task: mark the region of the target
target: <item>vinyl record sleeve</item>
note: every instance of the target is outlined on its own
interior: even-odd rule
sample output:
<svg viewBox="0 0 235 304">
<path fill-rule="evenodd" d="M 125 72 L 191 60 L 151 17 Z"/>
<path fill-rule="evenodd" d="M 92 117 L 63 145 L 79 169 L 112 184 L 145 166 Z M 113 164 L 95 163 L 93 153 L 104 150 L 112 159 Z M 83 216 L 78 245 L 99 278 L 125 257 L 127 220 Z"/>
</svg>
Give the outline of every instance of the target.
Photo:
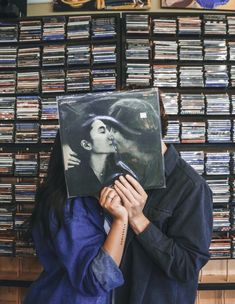
<svg viewBox="0 0 235 304">
<path fill-rule="evenodd" d="M 159 98 L 159 93 L 157 89 L 146 89 L 144 90 L 136 90 L 81 94 L 77 95 L 65 95 L 57 97 L 59 113 L 60 134 L 63 154 L 66 181 L 68 197 L 81 196 L 97 195 L 104 186 L 112 186 L 115 180 L 121 175 L 129 174 L 139 181 L 145 190 L 165 187 L 164 163 L 163 160 L 161 142 L 161 128 Z"/>
</svg>

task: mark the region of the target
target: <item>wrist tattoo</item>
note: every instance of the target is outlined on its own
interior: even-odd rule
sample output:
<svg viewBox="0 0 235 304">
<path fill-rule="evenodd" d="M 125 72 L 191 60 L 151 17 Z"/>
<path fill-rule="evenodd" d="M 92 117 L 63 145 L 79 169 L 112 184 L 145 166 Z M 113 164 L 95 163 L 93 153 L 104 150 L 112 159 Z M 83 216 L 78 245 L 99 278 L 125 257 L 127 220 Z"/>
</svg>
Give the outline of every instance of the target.
<svg viewBox="0 0 235 304">
<path fill-rule="evenodd" d="M 124 223 L 121 236 L 120 245 L 123 245 L 126 233 L 126 229 L 127 225 L 125 224 Z"/>
</svg>

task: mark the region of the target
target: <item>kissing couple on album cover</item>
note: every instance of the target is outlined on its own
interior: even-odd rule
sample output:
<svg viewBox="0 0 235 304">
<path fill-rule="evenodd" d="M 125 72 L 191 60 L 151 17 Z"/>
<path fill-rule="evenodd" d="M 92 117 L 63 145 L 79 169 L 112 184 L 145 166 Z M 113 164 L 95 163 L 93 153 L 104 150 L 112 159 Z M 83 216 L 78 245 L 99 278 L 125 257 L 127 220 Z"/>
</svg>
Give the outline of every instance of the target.
<svg viewBox="0 0 235 304">
<path fill-rule="evenodd" d="M 165 186 L 163 159 L 161 148 L 161 125 L 159 105 L 159 94 L 157 89 L 149 89 L 145 90 L 138 90 L 114 92 L 80 94 L 82 95 L 62 96 L 58 97 L 59 116 L 60 126 L 60 133 L 64 162 L 66 182 L 69 198 L 77 195 L 84 196 L 97 194 L 104 186 L 112 185 L 115 179 L 120 175 L 131 174 L 146 189 L 160 188 Z"/>
</svg>

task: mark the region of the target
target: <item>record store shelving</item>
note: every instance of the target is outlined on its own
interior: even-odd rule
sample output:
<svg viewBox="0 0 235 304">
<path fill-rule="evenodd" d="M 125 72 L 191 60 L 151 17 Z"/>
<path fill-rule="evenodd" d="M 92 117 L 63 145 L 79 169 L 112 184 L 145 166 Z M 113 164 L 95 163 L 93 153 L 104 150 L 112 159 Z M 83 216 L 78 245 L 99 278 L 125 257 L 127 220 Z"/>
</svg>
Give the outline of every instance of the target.
<svg viewBox="0 0 235 304">
<path fill-rule="evenodd" d="M 0 189 L 0 252 L 1 258 L 0 271 L 10 276 L 0 276 L 2 285 L 23 286 L 28 286 L 40 270 L 40 266 L 30 265 L 27 257 L 34 254 L 31 244 L 24 243 L 21 238 L 22 231 L 21 224 L 29 215 L 33 207 L 36 188 L 45 175 L 52 143 L 58 126 L 56 104 L 56 95 L 133 88 L 159 87 L 169 119 L 169 125 L 166 142 L 173 143 L 184 158 L 201 174 L 207 179 L 213 191 L 214 201 L 214 237 L 211 247 L 212 258 L 223 260 L 235 257 L 235 203 L 234 199 L 235 153 L 234 141 L 235 109 L 235 14 L 167 13 L 140 13 L 117 14 L 78 14 L 74 16 L 32 17 L 14 21 L 0 22 Z M 9 269 L 3 258 L 10 259 L 14 268 Z M 232 283 L 222 287 L 230 289 L 235 287 Z M 205 290 L 209 285 L 202 286 Z"/>
<path fill-rule="evenodd" d="M 118 14 L 110 14 L 108 16 L 100 15 L 63 16 L 22 19 L 18 21 L 3 21 L 0 25 L 0 138 L 1 148 L 0 155 L 1 163 L 0 170 L 1 182 L 0 186 L 1 212 L 1 227 L 0 254 L 7 255 L 27 255 L 31 249 L 25 248 L 23 243 L 15 239 L 15 235 L 11 236 L 10 231 L 21 229 L 21 224 L 29 215 L 34 203 L 34 196 L 39 179 L 44 177 L 50 151 L 58 126 L 56 95 L 78 92 L 90 92 L 104 90 L 115 90 L 120 88 L 120 72 L 119 67 L 120 57 L 119 36 L 120 19 Z"/>
<path fill-rule="evenodd" d="M 45 175 L 51 149 L 58 126 L 58 117 L 56 95 L 91 92 L 120 89 L 120 18 L 120 14 L 112 13 L 107 15 L 101 14 L 90 15 L 34 17 L 17 20 L 0 20 L 0 27 L 0 257 L 0 275 L 1 285 L 18 285 L 26 286 L 37 276 L 41 269 L 34 257 L 35 253 L 32 245 L 24 241 L 22 224 L 29 216 L 34 205 L 35 191 Z M 22 296 L 14 293 L 9 296 L 13 302 Z"/>
</svg>

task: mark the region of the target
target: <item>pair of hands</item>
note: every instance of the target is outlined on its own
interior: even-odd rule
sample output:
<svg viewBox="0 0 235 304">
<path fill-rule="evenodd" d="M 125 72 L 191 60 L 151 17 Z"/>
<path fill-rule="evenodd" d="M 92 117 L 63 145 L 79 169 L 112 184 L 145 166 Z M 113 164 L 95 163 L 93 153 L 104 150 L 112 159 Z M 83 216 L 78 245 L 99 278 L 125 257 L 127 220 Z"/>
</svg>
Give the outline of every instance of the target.
<svg viewBox="0 0 235 304">
<path fill-rule="evenodd" d="M 101 206 L 105 209 L 112 215 L 114 219 L 124 220 L 128 217 L 128 221 L 132 228 L 136 228 L 135 227 L 137 221 L 144 217 L 143 210 L 147 200 L 147 194 L 141 185 L 130 175 L 120 176 L 115 182 L 113 188 L 109 187 L 103 188 L 100 195 L 100 202 Z"/>
<path fill-rule="evenodd" d="M 101 206 L 105 209 L 112 215 L 114 219 L 125 221 L 129 220 L 128 221 L 133 230 L 138 234 L 144 230 L 149 223 L 148 219 L 144 216 L 143 211 L 145 205 L 147 200 L 147 195 L 142 186 L 130 175 L 120 176 L 118 180 L 115 181 L 113 188 L 109 187 L 103 188 L 100 195 L 100 202 Z M 66 170 L 80 164 L 77 154 L 73 151 L 71 149 L 68 145 L 64 145 L 63 148 L 68 156 L 68 158 L 65 164 Z"/>
</svg>

